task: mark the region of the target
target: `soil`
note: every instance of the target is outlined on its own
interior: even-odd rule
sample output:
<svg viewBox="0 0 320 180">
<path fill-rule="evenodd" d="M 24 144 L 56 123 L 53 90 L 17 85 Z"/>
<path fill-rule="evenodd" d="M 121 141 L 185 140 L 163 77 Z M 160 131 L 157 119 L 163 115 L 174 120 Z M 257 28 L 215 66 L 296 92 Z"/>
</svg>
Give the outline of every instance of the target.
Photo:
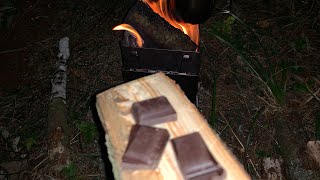
<svg viewBox="0 0 320 180">
<path fill-rule="evenodd" d="M 90 0 L 72 1 L 30 0 L 13 3 L 17 11 L 8 27 L 0 27 L 0 132 L 0 179 L 49 179 L 47 145 L 47 112 L 50 99 L 51 79 L 55 70 L 55 63 L 57 59 L 59 38 L 70 37 L 71 56 L 68 65 L 68 82 L 67 86 L 68 122 L 71 136 L 69 144 L 73 166 L 66 168 L 66 176 L 72 179 L 113 179 L 104 144 L 104 134 L 94 108 L 94 98 L 97 93 L 123 82 L 121 74 L 121 54 L 119 46 L 122 33 L 110 30 L 115 26 L 120 24 L 134 1 L 128 0 L 117 1 L 113 0 Z M 215 129 L 252 177 L 259 180 L 264 178 L 262 163 L 265 157 L 282 157 L 275 136 L 275 123 L 279 118 L 284 117 L 288 127 L 298 138 L 299 145 L 303 149 L 307 142 L 315 139 L 315 121 L 319 118 L 320 78 L 319 49 L 320 41 L 319 2 L 299 4 L 293 8 L 287 1 L 271 2 L 267 1 L 255 2 L 242 0 L 234 2 L 232 12 L 241 19 L 257 33 L 262 43 L 275 53 L 269 57 L 270 64 L 276 64 L 282 60 L 287 60 L 303 70 L 297 72 L 290 71 L 285 79 L 285 105 L 279 105 L 270 94 L 266 85 L 255 77 L 235 52 L 208 32 L 212 25 L 225 22 L 229 15 L 217 14 L 201 26 L 201 67 L 198 108 L 209 121 L 215 119 Z M 257 43 L 250 39 L 250 31 L 237 23 L 231 23 L 231 32 L 226 32 L 252 51 L 252 56 L 258 57 L 259 61 L 264 62 L 267 56 L 261 49 L 257 50 Z M 296 87 L 302 84 L 308 84 L 308 89 Z M 217 79 L 216 83 L 212 82 L 215 75 Z M 212 106 L 214 96 L 217 102 Z M 0 3 L 0 7 L 6 5 Z M 212 95 L 215 89 L 216 95 Z"/>
</svg>

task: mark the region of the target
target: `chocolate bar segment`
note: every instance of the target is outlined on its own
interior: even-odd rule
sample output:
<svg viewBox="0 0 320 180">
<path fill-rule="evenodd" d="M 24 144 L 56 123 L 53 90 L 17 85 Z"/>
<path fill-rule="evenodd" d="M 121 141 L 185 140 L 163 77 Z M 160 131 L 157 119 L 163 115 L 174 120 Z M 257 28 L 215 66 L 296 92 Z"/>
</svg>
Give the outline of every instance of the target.
<svg viewBox="0 0 320 180">
<path fill-rule="evenodd" d="M 198 132 L 190 134 L 184 136 L 173 139 L 172 142 L 176 155 L 180 169 L 185 178 L 189 180 L 204 180 L 221 179 L 225 179 L 225 174 L 223 168 L 218 164 L 209 151 L 206 146 L 206 145 Z"/>
<path fill-rule="evenodd" d="M 161 96 L 159 97 L 158 97 L 142 101 L 134 103 L 132 106 L 131 112 L 137 124 L 146 125 L 153 125 L 170 121 L 173 121 L 177 119 L 177 116 L 175 111 L 165 96 Z"/>
<path fill-rule="evenodd" d="M 158 165 L 159 161 L 169 139 L 169 132 L 165 129 L 150 127 L 148 126 L 134 125 L 130 134 L 129 141 L 127 148 L 123 156 L 122 161 L 122 167 L 129 170 L 146 169 L 155 169 Z"/>
</svg>

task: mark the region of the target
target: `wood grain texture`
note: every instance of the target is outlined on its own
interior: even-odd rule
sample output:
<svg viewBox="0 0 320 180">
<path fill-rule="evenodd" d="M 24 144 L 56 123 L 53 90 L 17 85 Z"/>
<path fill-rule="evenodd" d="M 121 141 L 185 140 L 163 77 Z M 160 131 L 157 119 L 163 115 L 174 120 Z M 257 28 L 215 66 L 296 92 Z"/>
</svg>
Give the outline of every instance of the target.
<svg viewBox="0 0 320 180">
<path fill-rule="evenodd" d="M 169 131 L 170 139 L 185 135 L 194 132 L 199 132 L 211 153 L 220 165 L 226 170 L 227 176 L 226 180 L 231 180 L 235 179 L 240 180 L 250 179 L 240 163 L 235 158 L 227 149 L 215 132 L 210 128 L 207 122 L 192 103 L 188 99 L 178 85 L 172 80 L 162 73 L 158 73 L 117 86 L 101 93 L 97 95 L 97 103 L 96 105 L 101 122 L 106 132 L 106 144 L 108 148 L 109 159 L 113 166 L 113 172 L 116 179 L 145 180 L 163 180 L 167 179 L 174 180 L 182 180 L 183 178 L 178 166 L 172 145 L 169 141 L 166 147 L 157 169 L 152 171 L 150 170 L 126 171 L 121 169 L 121 158 L 127 146 L 129 134 L 132 126 L 135 122 L 130 112 L 130 108 L 134 102 L 144 100 L 162 95 L 167 97 L 167 98 L 177 113 L 177 121 L 154 125 L 154 127 L 165 128 Z"/>
</svg>

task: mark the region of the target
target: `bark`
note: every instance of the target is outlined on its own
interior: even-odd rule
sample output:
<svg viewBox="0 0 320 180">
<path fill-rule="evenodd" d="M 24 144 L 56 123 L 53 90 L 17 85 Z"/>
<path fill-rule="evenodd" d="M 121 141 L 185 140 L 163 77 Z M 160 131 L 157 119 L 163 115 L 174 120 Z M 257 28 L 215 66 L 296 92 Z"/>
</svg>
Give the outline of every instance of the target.
<svg viewBox="0 0 320 180">
<path fill-rule="evenodd" d="M 157 14 L 147 5 L 141 1 L 137 1 L 128 13 L 123 23 L 129 24 L 140 34 L 144 41 L 143 48 L 156 48 L 177 50 L 192 51 L 196 51 L 197 45 L 190 39 L 188 35 L 184 34 L 181 30 L 177 29 L 169 24 L 169 23 Z M 128 44 L 125 45 L 128 46 Z"/>
</svg>

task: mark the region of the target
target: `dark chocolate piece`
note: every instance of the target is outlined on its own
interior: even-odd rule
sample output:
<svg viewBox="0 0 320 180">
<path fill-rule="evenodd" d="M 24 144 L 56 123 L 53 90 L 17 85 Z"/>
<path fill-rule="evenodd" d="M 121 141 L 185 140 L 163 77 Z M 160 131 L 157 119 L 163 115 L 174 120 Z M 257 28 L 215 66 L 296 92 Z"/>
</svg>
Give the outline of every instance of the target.
<svg viewBox="0 0 320 180">
<path fill-rule="evenodd" d="M 190 134 L 184 136 L 173 139 L 172 142 L 175 151 L 179 166 L 183 175 L 184 175 L 185 179 L 191 180 L 205 180 L 220 179 L 224 179 L 225 175 L 223 168 L 218 164 L 209 151 L 206 146 L 206 145 L 198 132 Z"/>
<path fill-rule="evenodd" d="M 159 97 L 158 97 L 142 101 L 134 103 L 132 106 L 131 112 L 133 116 L 137 123 L 137 124 L 146 125 L 153 125 L 170 121 L 173 121 L 177 119 L 177 116 L 175 111 L 165 96 L 161 96 Z"/>
<path fill-rule="evenodd" d="M 143 169 L 155 169 L 158 165 L 159 161 L 169 139 L 169 132 L 165 129 L 151 127 L 138 125 L 134 125 L 130 134 L 129 141 L 127 148 L 123 156 L 122 161 L 122 168 L 132 170 Z"/>
</svg>

